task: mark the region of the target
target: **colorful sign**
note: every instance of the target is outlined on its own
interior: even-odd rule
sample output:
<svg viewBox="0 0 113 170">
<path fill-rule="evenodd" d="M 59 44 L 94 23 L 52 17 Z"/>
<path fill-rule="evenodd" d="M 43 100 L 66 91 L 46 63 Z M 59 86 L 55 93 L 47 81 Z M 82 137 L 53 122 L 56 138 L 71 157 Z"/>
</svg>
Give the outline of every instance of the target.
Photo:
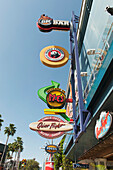
<svg viewBox="0 0 113 170">
<path fill-rule="evenodd" d="M 46 59 L 48 59 L 50 61 L 55 61 L 53 62 L 57 61 L 55 62 L 62 60 L 64 57 L 64 53 L 61 49 L 55 48 L 49 48 L 49 49 L 45 51 L 45 55 Z"/>
<path fill-rule="evenodd" d="M 58 152 L 59 150 L 59 149 L 56 145 L 50 144 L 52 145 L 48 145 L 45 147 L 45 151 L 50 154 L 53 154 Z"/>
<path fill-rule="evenodd" d="M 61 85 L 60 84 L 54 81 L 51 81 L 52 85 L 51 85 L 44 87 L 43 87 L 38 90 L 38 95 L 41 100 L 42 100 L 46 103 L 47 103 L 46 98 L 47 97 L 47 93 L 46 93 L 49 89 L 53 88 L 57 88 Z"/>
<path fill-rule="evenodd" d="M 105 136 L 106 134 L 109 130 L 111 126 L 112 121 L 112 117 L 110 113 L 105 111 L 101 112 L 99 120 L 96 121 L 95 130 L 95 135 L 97 139 L 99 139 Z"/>
<path fill-rule="evenodd" d="M 43 64 L 49 67 L 51 67 L 55 68 L 63 66 L 67 63 L 69 58 L 69 54 L 67 50 L 62 47 L 58 46 L 53 46 L 55 45 L 46 47 L 45 48 L 41 50 L 40 55 L 40 59 Z"/>
<path fill-rule="evenodd" d="M 47 105 L 47 99 L 46 101 L 47 93 L 48 91 L 53 88 L 57 88 L 61 85 L 60 84 L 54 81 L 51 81 L 52 85 L 47 86 L 43 87 L 38 90 L 38 94 L 39 98 L 45 102 Z M 53 114 L 57 114 L 58 112 L 58 110 L 59 110 L 59 114 L 65 119 L 68 121 L 70 121 L 70 119 L 65 113 L 64 109 L 60 110 L 62 109 L 60 109 L 54 109 L 54 112 L 52 108 L 50 112 L 50 109 L 46 110 L 48 109 L 45 110 L 44 108 L 44 113 L 47 114 L 52 114 L 53 111 Z"/>
<path fill-rule="evenodd" d="M 45 32 L 49 32 L 53 30 L 60 30 L 69 31 L 70 29 L 70 22 L 68 21 L 57 20 L 53 20 L 53 19 L 47 16 L 44 15 L 46 14 L 42 14 L 40 18 L 38 19 L 37 26 L 38 27 L 40 31 Z"/>
<path fill-rule="evenodd" d="M 48 93 L 46 98 L 47 104 L 49 108 L 63 108 L 65 103 L 66 98 L 65 93 L 65 91 L 58 88 L 52 88 L 54 89 L 49 89 L 51 90 L 47 91 Z"/>
<path fill-rule="evenodd" d="M 29 125 L 30 129 L 39 132 L 37 133 L 43 137 L 50 139 L 58 138 L 59 137 L 65 133 L 63 132 L 70 131 L 73 129 L 73 126 L 70 124 L 64 122 L 64 121 L 57 117 L 49 116 L 47 117 L 45 117 L 41 119 L 37 122 L 34 122 Z"/>
<path fill-rule="evenodd" d="M 27 163 L 26 159 L 24 159 L 21 161 L 22 167 L 25 167 L 26 165 L 26 161 Z"/>
</svg>

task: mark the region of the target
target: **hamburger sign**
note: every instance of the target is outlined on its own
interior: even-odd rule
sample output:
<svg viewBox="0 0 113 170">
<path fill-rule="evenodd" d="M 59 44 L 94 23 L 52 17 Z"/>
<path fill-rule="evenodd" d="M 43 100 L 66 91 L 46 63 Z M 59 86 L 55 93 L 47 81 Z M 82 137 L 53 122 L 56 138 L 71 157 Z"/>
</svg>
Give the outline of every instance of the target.
<svg viewBox="0 0 113 170">
<path fill-rule="evenodd" d="M 49 116 L 45 117 L 41 119 L 37 122 L 34 122 L 29 125 L 30 129 L 38 132 L 39 135 L 46 138 L 51 139 L 57 138 L 63 135 L 65 133 L 63 132 L 69 131 L 73 129 L 73 126 L 71 124 L 67 123 L 64 122 L 64 121 L 57 117 L 52 116 Z"/>
</svg>

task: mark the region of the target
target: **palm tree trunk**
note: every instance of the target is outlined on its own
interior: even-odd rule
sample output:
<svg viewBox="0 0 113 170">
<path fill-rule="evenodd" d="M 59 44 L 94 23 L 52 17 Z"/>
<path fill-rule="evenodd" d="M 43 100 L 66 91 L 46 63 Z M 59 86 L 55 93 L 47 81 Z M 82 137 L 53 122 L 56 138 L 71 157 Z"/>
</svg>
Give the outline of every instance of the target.
<svg viewBox="0 0 113 170">
<path fill-rule="evenodd" d="M 2 165 L 2 160 L 3 162 L 4 155 L 6 151 L 7 143 L 8 143 L 9 135 L 7 137 L 6 143 L 4 147 L 2 156 L 0 161 L 0 165 Z"/>
<path fill-rule="evenodd" d="M 16 165 L 17 170 L 19 166 L 20 154 L 20 149 L 19 147 L 18 152 L 16 164 Z"/>
<path fill-rule="evenodd" d="M 6 163 L 8 156 L 9 155 L 6 155 L 5 161 L 4 164 L 5 168 L 6 167 Z"/>
<path fill-rule="evenodd" d="M 15 160 L 16 160 L 17 153 L 16 151 L 15 156 L 14 161 L 13 160 L 12 170 L 14 169 L 14 162 L 16 164 Z"/>
</svg>

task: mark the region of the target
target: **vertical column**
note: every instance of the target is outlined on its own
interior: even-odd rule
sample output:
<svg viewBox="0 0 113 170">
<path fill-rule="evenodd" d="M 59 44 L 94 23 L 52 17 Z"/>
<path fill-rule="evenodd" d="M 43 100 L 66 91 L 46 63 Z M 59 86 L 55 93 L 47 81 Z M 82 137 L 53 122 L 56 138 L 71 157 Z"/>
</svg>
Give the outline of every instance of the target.
<svg viewBox="0 0 113 170">
<path fill-rule="evenodd" d="M 72 101 L 73 109 L 73 114 L 74 124 L 75 122 L 74 127 L 74 141 L 76 139 L 77 133 L 76 117 L 76 105 L 74 104 L 76 104 L 75 89 L 75 79 L 74 75 L 75 67 L 75 62 L 72 49 L 72 40 L 73 36 L 72 38 L 72 32 L 70 28 L 70 44 L 71 58 L 71 79 L 72 91 L 72 95 L 73 103 Z"/>
<path fill-rule="evenodd" d="M 75 44 L 74 48 L 75 52 L 74 50 L 75 54 L 75 62 L 76 66 L 77 78 L 78 91 L 79 103 L 78 102 L 79 108 L 80 122 L 80 130 L 83 131 L 83 117 L 84 105 L 83 101 L 82 88 L 81 82 L 80 69 L 79 62 L 78 47 L 77 41 L 76 30 L 76 21 L 75 16 L 73 11 L 72 14 L 72 22 L 73 26 L 74 40 L 74 46 Z"/>
</svg>

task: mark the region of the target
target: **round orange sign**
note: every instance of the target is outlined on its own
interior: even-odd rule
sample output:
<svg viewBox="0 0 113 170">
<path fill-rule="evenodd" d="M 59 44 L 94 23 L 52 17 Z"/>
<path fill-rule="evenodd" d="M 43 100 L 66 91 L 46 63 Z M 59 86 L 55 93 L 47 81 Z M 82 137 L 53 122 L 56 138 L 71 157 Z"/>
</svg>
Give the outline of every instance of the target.
<svg viewBox="0 0 113 170">
<path fill-rule="evenodd" d="M 59 109 L 63 108 L 63 107 L 65 103 L 66 97 L 64 93 L 64 92 L 57 88 L 55 90 L 54 88 L 51 90 L 50 91 L 47 95 L 46 99 L 48 107 L 51 108 L 61 108 Z"/>
<path fill-rule="evenodd" d="M 49 67 L 51 67 L 55 68 L 60 67 L 66 64 L 69 58 L 69 54 L 67 50 L 62 47 L 58 46 L 49 46 L 47 47 L 46 47 L 43 49 L 42 50 L 40 53 L 40 59 L 43 64 Z"/>
</svg>

